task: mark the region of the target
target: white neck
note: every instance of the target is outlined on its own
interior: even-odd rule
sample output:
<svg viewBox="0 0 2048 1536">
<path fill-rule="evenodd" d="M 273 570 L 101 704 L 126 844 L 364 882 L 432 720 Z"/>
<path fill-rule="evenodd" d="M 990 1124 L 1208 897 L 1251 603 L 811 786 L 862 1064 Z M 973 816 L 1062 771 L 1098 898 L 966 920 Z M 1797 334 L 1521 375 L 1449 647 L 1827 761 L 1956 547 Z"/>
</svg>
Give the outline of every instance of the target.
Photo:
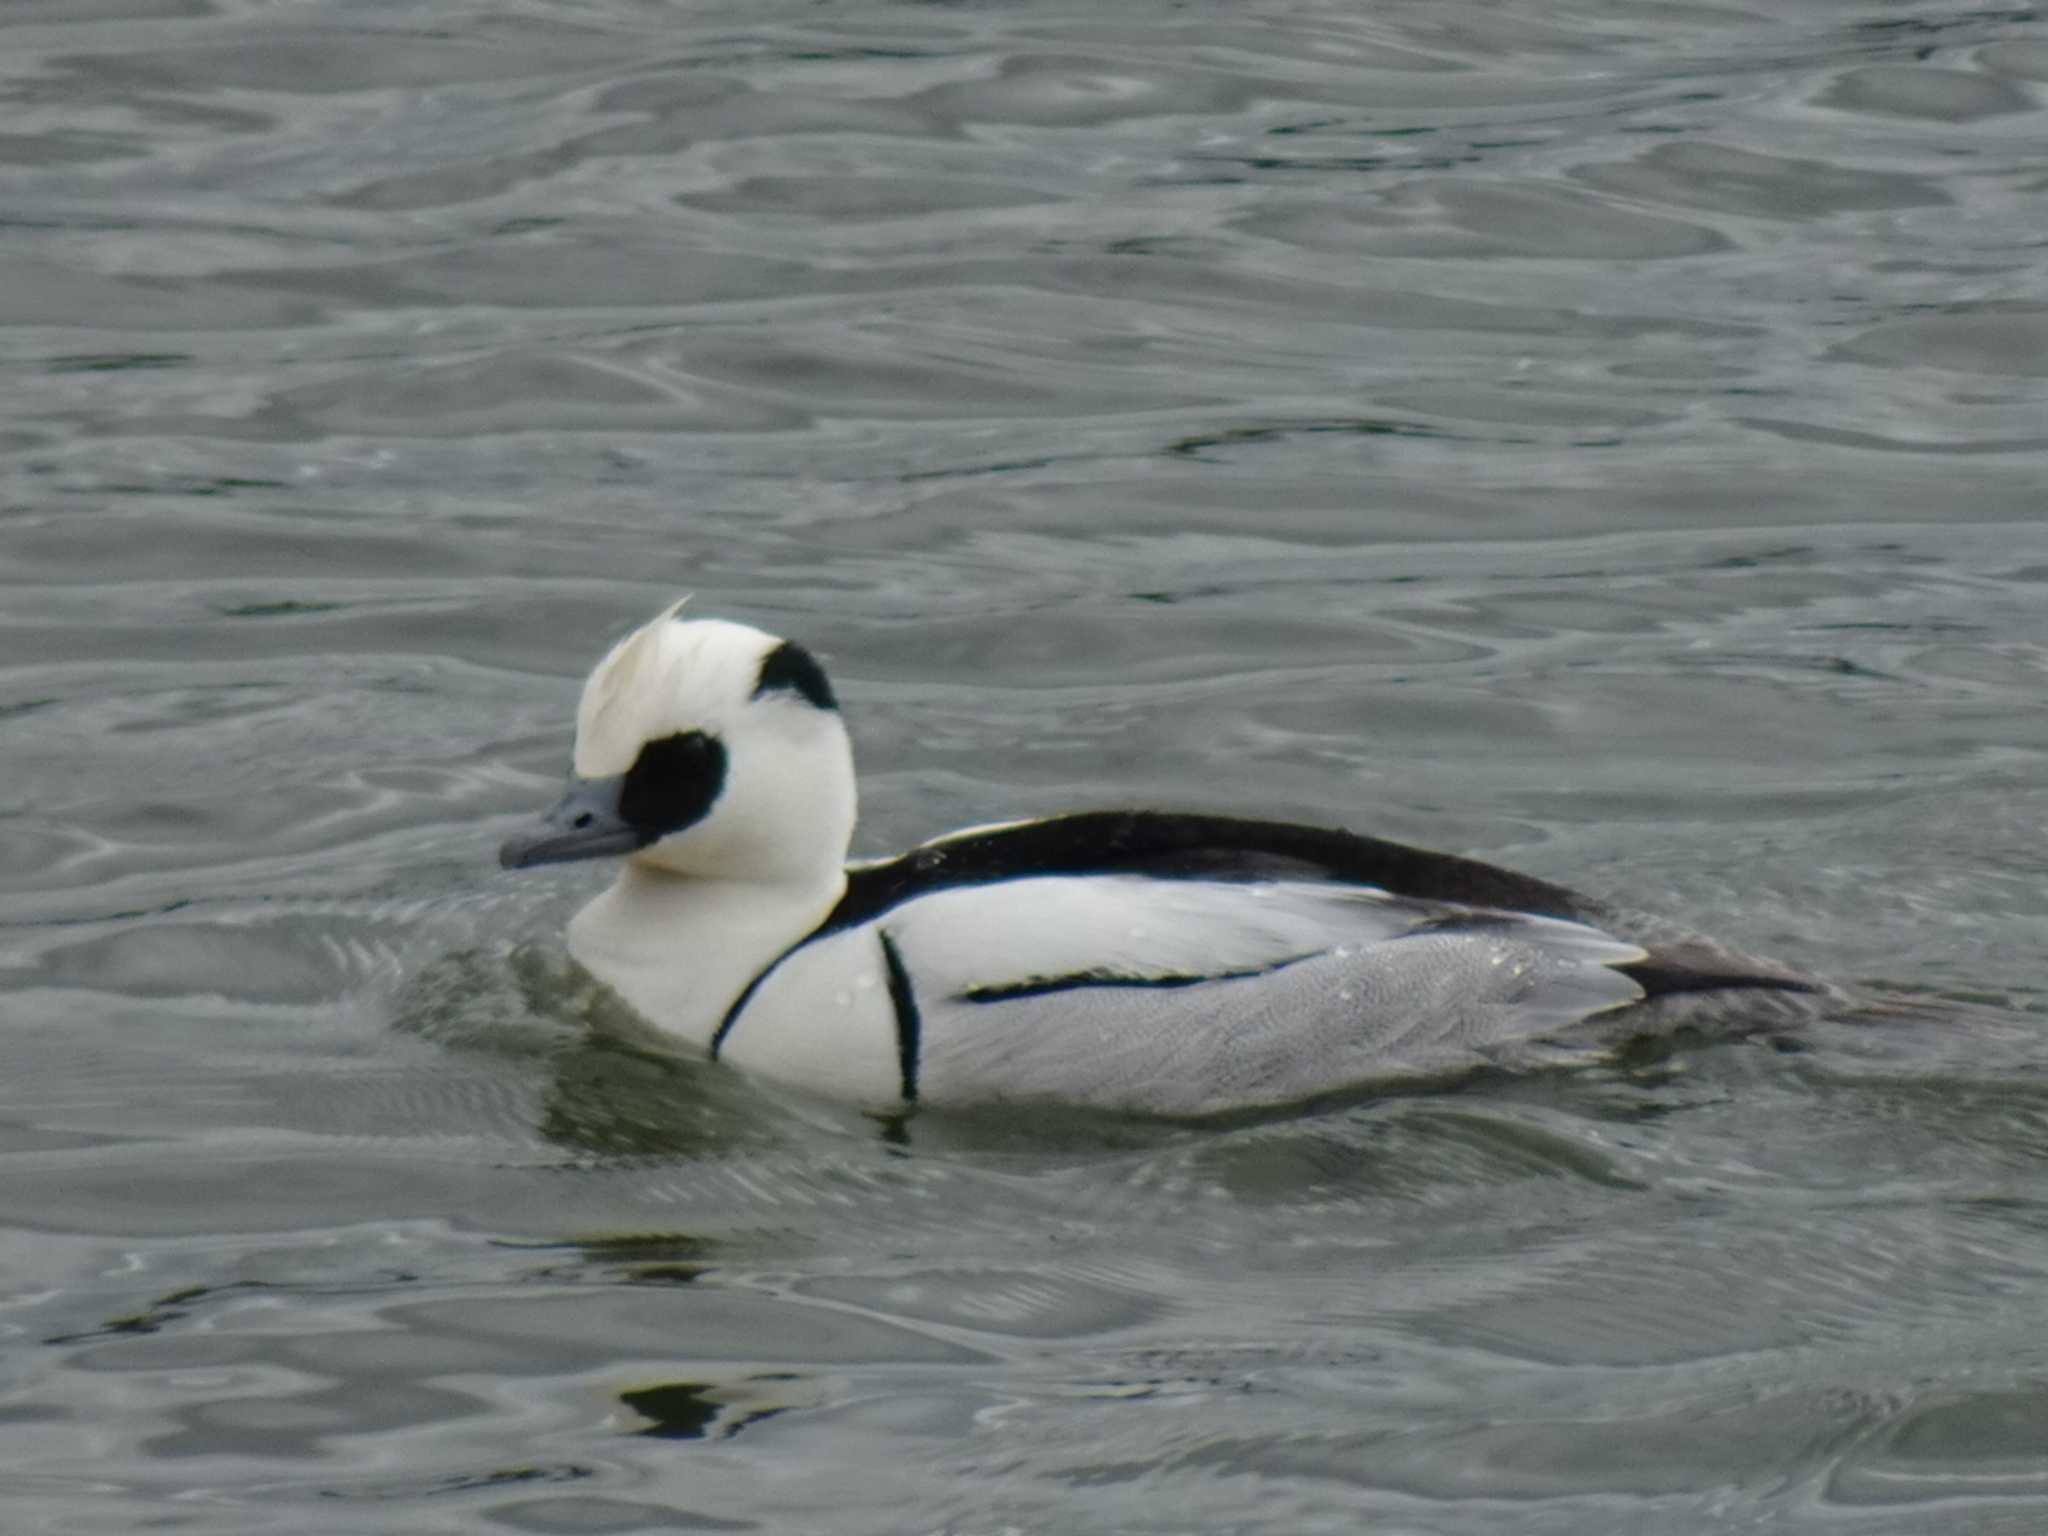
<svg viewBox="0 0 2048 1536">
<path fill-rule="evenodd" d="M 706 1048 L 738 995 L 768 963 L 817 927 L 844 891 L 845 873 L 837 866 L 816 872 L 807 881 L 763 882 L 689 877 L 647 867 L 637 862 L 626 863 L 616 881 L 575 915 L 568 930 L 571 955 L 660 1029 Z"/>
</svg>

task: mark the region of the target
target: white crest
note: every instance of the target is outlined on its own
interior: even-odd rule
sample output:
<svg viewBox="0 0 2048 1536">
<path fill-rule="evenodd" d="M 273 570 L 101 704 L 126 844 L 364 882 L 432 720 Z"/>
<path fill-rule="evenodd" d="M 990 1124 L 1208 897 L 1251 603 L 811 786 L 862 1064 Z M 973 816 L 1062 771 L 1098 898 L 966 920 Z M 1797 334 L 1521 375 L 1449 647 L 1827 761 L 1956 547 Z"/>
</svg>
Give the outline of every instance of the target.
<svg viewBox="0 0 2048 1536">
<path fill-rule="evenodd" d="M 647 677 L 658 666 L 659 637 L 665 625 L 676 620 L 689 599 L 687 594 L 614 645 L 589 676 L 579 705 L 577 728 L 579 752 L 584 741 L 630 734 L 633 728 L 618 718 L 636 695 L 652 687 Z"/>
</svg>

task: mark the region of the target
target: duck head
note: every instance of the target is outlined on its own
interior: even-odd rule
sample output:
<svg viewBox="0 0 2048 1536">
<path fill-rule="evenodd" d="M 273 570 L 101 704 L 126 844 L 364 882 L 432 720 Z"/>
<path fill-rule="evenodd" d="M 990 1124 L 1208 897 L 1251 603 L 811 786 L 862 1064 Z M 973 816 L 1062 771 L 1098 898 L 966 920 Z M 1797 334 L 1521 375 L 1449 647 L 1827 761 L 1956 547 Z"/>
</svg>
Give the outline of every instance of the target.
<svg viewBox="0 0 2048 1536">
<path fill-rule="evenodd" d="M 507 868 L 621 855 L 642 868 L 688 877 L 762 883 L 809 882 L 840 873 L 857 812 L 851 747 L 825 673 L 804 647 L 735 622 L 682 619 L 680 602 L 616 644 L 590 674 L 579 702 L 571 782 L 537 829 L 504 842 L 499 861 Z"/>
</svg>

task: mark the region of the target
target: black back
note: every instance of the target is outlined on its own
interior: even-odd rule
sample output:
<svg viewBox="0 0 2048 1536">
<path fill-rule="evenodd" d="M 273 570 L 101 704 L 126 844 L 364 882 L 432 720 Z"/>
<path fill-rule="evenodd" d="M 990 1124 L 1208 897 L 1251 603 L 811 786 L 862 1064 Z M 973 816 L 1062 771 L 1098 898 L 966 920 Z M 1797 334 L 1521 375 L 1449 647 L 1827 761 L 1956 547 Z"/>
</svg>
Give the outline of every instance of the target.
<svg viewBox="0 0 2048 1536">
<path fill-rule="evenodd" d="M 1598 906 L 1559 886 L 1480 862 L 1342 831 L 1258 820 L 1148 811 L 1084 812 L 978 832 L 916 848 L 894 860 L 850 871 L 846 893 L 826 921 L 823 932 L 852 926 L 935 890 L 1037 876 L 1118 875 L 1218 881 L 1317 880 L 1372 886 L 1403 897 L 1588 921 Z"/>
</svg>

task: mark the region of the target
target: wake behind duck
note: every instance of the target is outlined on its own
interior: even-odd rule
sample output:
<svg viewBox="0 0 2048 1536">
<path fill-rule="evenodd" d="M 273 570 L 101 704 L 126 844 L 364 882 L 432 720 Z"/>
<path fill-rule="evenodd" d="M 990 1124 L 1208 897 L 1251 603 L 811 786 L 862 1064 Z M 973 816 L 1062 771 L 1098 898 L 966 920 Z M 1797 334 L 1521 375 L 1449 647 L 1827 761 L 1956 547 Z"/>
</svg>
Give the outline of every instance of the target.
<svg viewBox="0 0 2048 1536">
<path fill-rule="evenodd" d="M 1479 862 L 1343 832 L 1275 822 L 1143 811 L 1093 812 L 960 831 L 883 862 L 846 864 L 857 804 L 851 746 L 825 672 L 802 646 L 732 622 L 681 619 L 679 603 L 615 645 L 590 675 L 579 704 L 571 786 L 537 829 L 502 845 L 505 868 L 620 856 L 619 877 L 570 922 L 570 953 L 661 1030 L 757 1074 L 877 1108 L 1044 1102 L 1178 1117 L 1264 1108 L 1500 1061 L 1531 1063 L 1688 1021 L 1748 1029 L 1814 1013 L 1834 995 L 1824 984 L 1672 926 Z"/>
</svg>

